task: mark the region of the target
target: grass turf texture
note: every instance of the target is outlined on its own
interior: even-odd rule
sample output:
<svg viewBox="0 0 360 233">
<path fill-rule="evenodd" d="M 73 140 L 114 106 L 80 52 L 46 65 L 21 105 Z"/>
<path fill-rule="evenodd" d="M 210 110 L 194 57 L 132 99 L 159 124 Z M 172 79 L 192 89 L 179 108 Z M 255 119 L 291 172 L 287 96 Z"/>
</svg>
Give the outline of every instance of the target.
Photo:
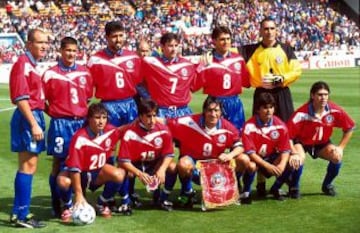
<svg viewBox="0 0 360 233">
<path fill-rule="evenodd" d="M 297 232 L 331 232 L 352 233 L 359 232 L 360 222 L 360 174 L 358 170 L 360 163 L 359 149 L 360 145 L 360 137 L 357 129 L 344 152 L 343 167 L 335 182 L 338 193 L 336 197 L 324 196 L 321 192 L 321 183 L 326 170 L 327 162 L 321 159 L 313 160 L 308 155 L 301 182 L 302 199 L 298 200 L 288 199 L 282 203 L 269 198 L 265 200 L 254 200 L 251 206 L 233 206 L 201 213 L 199 204 L 192 210 L 177 209 L 169 213 L 149 207 L 150 195 L 146 193 L 145 188 L 137 181 L 137 189 L 146 205 L 141 209 L 135 209 L 132 217 L 114 216 L 110 219 L 97 218 L 94 224 L 86 226 L 70 226 L 64 225 L 58 220 L 51 217 L 48 177 L 51 167 L 51 158 L 45 155 L 45 153 L 41 154 L 37 173 L 34 178 L 31 211 L 48 224 L 46 228 L 35 230 L 39 232 L 147 232 L 243 232 L 249 233 L 274 232 L 278 233 Z M 305 71 L 300 79 L 291 86 L 295 107 L 297 108 L 309 98 L 309 89 L 313 82 L 323 80 L 329 83 L 331 90 L 331 99 L 345 108 L 356 122 L 360 123 L 360 71 L 357 67 L 348 69 L 340 69 Z M 10 227 L 8 220 L 12 205 L 14 176 L 17 168 L 17 155 L 9 151 L 9 122 L 13 110 L 1 112 L 1 109 L 11 107 L 9 101 L 1 100 L 8 97 L 8 85 L 0 85 L 0 135 L 0 204 L 0 232 L 19 232 L 24 230 Z M 247 89 L 241 96 L 246 110 L 247 119 L 250 115 L 253 89 Z M 200 111 L 204 96 L 199 93 L 195 93 L 191 105 L 195 113 Z M 341 135 L 341 131 L 336 130 L 332 140 L 337 144 Z M 95 193 L 88 193 L 88 199 L 93 203 L 100 190 Z M 170 199 L 175 200 L 179 190 L 179 181 L 177 181 L 176 188 Z M 273 179 L 267 181 L 267 188 L 269 188 Z"/>
</svg>

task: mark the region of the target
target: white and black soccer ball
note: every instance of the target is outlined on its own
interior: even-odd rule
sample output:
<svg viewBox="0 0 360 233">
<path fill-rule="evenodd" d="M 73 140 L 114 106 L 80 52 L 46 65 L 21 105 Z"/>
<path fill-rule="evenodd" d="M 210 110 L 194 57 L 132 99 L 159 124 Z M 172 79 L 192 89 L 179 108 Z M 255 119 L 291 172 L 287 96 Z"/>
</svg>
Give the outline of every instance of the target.
<svg viewBox="0 0 360 233">
<path fill-rule="evenodd" d="M 89 204 L 87 202 L 87 204 L 79 206 L 75 208 L 74 209 L 72 213 L 72 217 L 74 224 L 79 225 L 85 225 L 93 223 L 95 221 L 96 215 L 95 209 Z"/>
</svg>

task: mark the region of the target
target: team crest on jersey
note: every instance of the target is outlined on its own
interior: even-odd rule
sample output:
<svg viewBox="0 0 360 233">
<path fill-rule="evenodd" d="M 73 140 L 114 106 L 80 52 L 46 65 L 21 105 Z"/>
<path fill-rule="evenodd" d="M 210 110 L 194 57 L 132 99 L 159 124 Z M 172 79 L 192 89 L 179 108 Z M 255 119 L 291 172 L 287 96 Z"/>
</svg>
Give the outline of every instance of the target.
<svg viewBox="0 0 360 233">
<path fill-rule="evenodd" d="M 80 76 L 79 79 L 80 85 L 86 85 L 86 78 L 84 76 Z"/>
<path fill-rule="evenodd" d="M 132 69 L 134 68 L 134 64 L 133 61 L 130 60 L 126 62 L 126 64 L 127 68 Z"/>
<path fill-rule="evenodd" d="M 273 130 L 270 134 L 270 138 L 274 140 L 278 139 L 280 135 L 280 134 L 276 129 L 274 132 Z"/>
<path fill-rule="evenodd" d="M 237 61 L 234 65 L 235 70 L 237 71 L 241 71 L 241 64 L 238 62 Z"/>
<path fill-rule="evenodd" d="M 226 135 L 222 134 L 218 136 L 218 142 L 223 144 L 226 140 Z"/>
<path fill-rule="evenodd" d="M 214 173 L 211 177 L 210 179 L 211 187 L 214 189 L 223 190 L 226 183 L 226 179 L 223 173 L 219 172 L 216 172 L 218 173 Z"/>
<path fill-rule="evenodd" d="M 325 119 L 325 120 L 327 124 L 331 124 L 334 120 L 334 117 L 331 115 L 327 115 Z"/>
<path fill-rule="evenodd" d="M 188 76 L 188 70 L 186 68 L 182 68 L 181 71 L 180 71 L 182 76 Z"/>
<path fill-rule="evenodd" d="M 276 63 L 279 64 L 283 63 L 283 61 L 282 57 L 278 56 L 275 58 Z"/>
<path fill-rule="evenodd" d="M 157 137 L 154 139 L 154 143 L 156 147 L 161 147 L 161 146 L 163 143 L 163 141 L 161 137 Z"/>
</svg>

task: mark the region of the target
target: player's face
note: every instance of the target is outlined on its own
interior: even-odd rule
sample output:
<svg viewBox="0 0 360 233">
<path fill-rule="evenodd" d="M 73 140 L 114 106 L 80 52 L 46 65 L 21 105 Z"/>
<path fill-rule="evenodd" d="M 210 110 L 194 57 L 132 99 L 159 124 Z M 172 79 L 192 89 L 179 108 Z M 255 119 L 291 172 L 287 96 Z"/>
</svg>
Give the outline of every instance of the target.
<svg viewBox="0 0 360 233">
<path fill-rule="evenodd" d="M 274 106 L 270 104 L 265 105 L 267 106 L 261 106 L 259 110 L 258 111 L 258 115 L 260 119 L 263 123 L 265 123 L 269 122 L 272 118 L 274 114 Z"/>
<path fill-rule="evenodd" d="M 108 116 L 106 115 L 108 114 L 96 113 L 93 116 L 88 119 L 89 126 L 91 130 L 94 134 L 98 135 L 98 133 L 104 129 L 107 123 Z"/>
<path fill-rule="evenodd" d="M 60 49 L 60 53 L 61 53 L 62 60 L 65 66 L 71 66 L 75 63 L 76 57 L 78 50 L 78 49 L 77 45 L 73 44 L 67 44 L 64 48 Z"/>
<path fill-rule="evenodd" d="M 221 116 L 221 109 L 219 105 L 215 103 L 211 103 L 205 111 L 204 114 L 205 119 L 205 123 L 206 127 L 211 128 L 215 127 L 219 120 Z"/>
<path fill-rule="evenodd" d="M 260 34 L 263 39 L 264 44 L 268 45 L 272 45 L 276 40 L 277 32 L 276 26 L 274 21 L 264 21 L 260 29 Z"/>
<path fill-rule="evenodd" d="M 126 36 L 125 31 L 114 31 L 116 32 L 112 32 L 110 35 L 106 36 L 107 41 L 109 49 L 114 52 L 116 52 L 122 48 L 125 42 Z"/>
<path fill-rule="evenodd" d="M 37 61 L 45 56 L 49 47 L 49 43 L 47 34 L 44 34 L 46 33 L 40 31 L 36 31 L 34 34 L 34 40 L 32 41 L 28 41 L 27 46 L 28 49 L 32 55 Z"/>
<path fill-rule="evenodd" d="M 222 33 L 221 33 L 218 38 L 215 39 L 214 42 L 216 52 L 223 55 L 224 54 L 229 51 L 229 50 L 231 46 L 231 38 L 230 34 Z"/>
<path fill-rule="evenodd" d="M 138 53 L 140 57 L 150 56 L 150 48 L 149 44 L 145 43 L 141 43 L 139 46 Z"/>
<path fill-rule="evenodd" d="M 325 108 L 326 104 L 327 105 L 329 97 L 329 92 L 325 89 L 320 89 L 315 93 L 311 95 L 312 100 L 314 108 L 316 109 L 320 109 Z"/>
<path fill-rule="evenodd" d="M 177 41 L 175 40 L 171 40 L 173 41 L 168 42 L 161 46 L 163 54 L 166 58 L 171 60 L 172 59 L 176 57 L 178 52 L 178 47 L 179 45 Z"/>
<path fill-rule="evenodd" d="M 146 114 L 143 114 L 139 116 L 140 122 L 144 125 L 146 129 L 150 130 L 154 128 L 156 121 L 156 112 L 154 111 L 152 111 Z"/>
</svg>

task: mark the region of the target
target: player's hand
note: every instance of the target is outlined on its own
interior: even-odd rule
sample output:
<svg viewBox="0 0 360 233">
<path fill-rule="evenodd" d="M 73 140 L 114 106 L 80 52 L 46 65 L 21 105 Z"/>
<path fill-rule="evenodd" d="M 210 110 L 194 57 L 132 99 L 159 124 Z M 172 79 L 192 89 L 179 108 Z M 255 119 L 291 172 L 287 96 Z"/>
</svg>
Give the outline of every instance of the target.
<svg viewBox="0 0 360 233">
<path fill-rule="evenodd" d="M 303 163 L 303 162 L 300 155 L 298 154 L 292 154 L 289 159 L 289 163 L 290 167 L 296 170 L 298 170 Z"/>
<path fill-rule="evenodd" d="M 333 155 L 337 161 L 341 161 L 343 156 L 343 149 L 341 147 L 337 146 L 335 146 L 335 147 L 332 152 L 333 152 Z"/>
<path fill-rule="evenodd" d="M 31 131 L 33 139 L 33 140 L 38 141 L 42 140 L 44 138 L 44 134 L 42 128 L 37 124 L 35 124 L 35 125 L 31 127 Z"/>
<path fill-rule="evenodd" d="M 262 87 L 266 89 L 270 89 L 274 88 L 274 75 L 270 73 L 267 74 L 262 77 Z"/>
<path fill-rule="evenodd" d="M 226 153 L 222 153 L 218 158 L 221 162 L 226 162 L 231 160 L 232 158 L 232 156 Z"/>
<path fill-rule="evenodd" d="M 274 78 L 273 82 L 273 86 L 281 86 L 284 80 L 284 77 L 281 75 L 274 75 L 273 78 Z"/>
<path fill-rule="evenodd" d="M 282 170 L 276 166 L 272 164 L 268 164 L 268 166 L 266 166 L 266 170 L 271 174 L 277 177 L 278 177 L 282 174 Z"/>
<path fill-rule="evenodd" d="M 206 51 L 200 58 L 200 63 L 204 65 L 205 66 L 207 66 L 211 64 L 213 60 L 213 56 L 211 51 Z"/>
<path fill-rule="evenodd" d="M 155 174 L 155 177 L 154 178 L 158 179 L 158 180 L 160 184 L 164 184 L 165 183 L 166 171 L 161 169 L 158 169 Z"/>
<path fill-rule="evenodd" d="M 88 203 L 87 202 L 84 196 L 82 195 L 75 195 L 75 198 L 74 209 L 79 208 L 80 206 L 84 206 Z"/>
<path fill-rule="evenodd" d="M 145 185 L 150 184 L 152 181 L 152 177 L 148 174 L 144 172 L 140 172 L 138 176 L 139 180 Z"/>
</svg>

